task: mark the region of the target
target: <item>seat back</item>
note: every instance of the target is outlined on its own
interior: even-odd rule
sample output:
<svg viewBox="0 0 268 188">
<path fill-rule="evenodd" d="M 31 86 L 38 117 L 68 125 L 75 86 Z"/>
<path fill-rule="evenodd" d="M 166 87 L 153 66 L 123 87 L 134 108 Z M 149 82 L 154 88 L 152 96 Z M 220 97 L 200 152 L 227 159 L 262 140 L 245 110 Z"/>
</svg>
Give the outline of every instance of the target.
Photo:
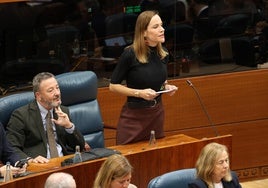
<svg viewBox="0 0 268 188">
<path fill-rule="evenodd" d="M 226 45 L 221 46 L 220 43 L 221 39 L 215 39 L 206 41 L 202 44 L 201 44 L 199 48 L 199 52 L 201 60 L 207 63 L 219 63 L 228 61 L 231 62 L 235 61 L 234 62 L 239 65 L 248 66 L 256 66 L 256 63 L 254 53 L 254 47 L 250 38 L 245 36 L 241 36 L 243 37 L 237 37 L 229 38 L 230 44 L 229 43 L 230 48 L 227 48 Z M 225 59 L 222 53 L 223 50 L 229 50 L 231 54 L 232 58 L 230 59 Z M 222 49 L 222 47 L 224 48 L 226 49 Z"/>
<path fill-rule="evenodd" d="M 149 182 L 148 187 L 149 188 L 188 188 L 188 183 L 195 179 L 196 175 L 196 170 L 193 168 L 189 168 L 191 169 L 183 169 L 170 172 L 164 174 L 154 178 Z"/>
<path fill-rule="evenodd" d="M 126 46 L 132 43 L 133 39 L 134 32 L 137 16 L 136 14 L 124 13 L 119 13 L 117 14 L 111 15 L 106 17 L 105 20 L 105 27 L 106 37 L 104 41 L 118 39 L 122 38 L 124 41 L 121 40 L 122 42 L 115 43 L 115 45 L 108 45 L 105 41 L 103 46 L 102 55 L 104 57 L 117 58 L 121 55 L 123 51 Z"/>
<path fill-rule="evenodd" d="M 0 121 L 3 125 L 5 127 L 7 126 L 8 122 L 13 111 L 18 108 L 22 106 L 27 104 L 33 100 L 34 100 L 34 96 L 33 92 L 27 91 L 28 92 L 24 92 L 16 94 L 9 95 L 4 97 L 0 98 Z"/>
<path fill-rule="evenodd" d="M 62 104 L 69 107 L 70 112 L 70 116 L 73 122 L 81 132 L 84 137 L 86 142 L 93 148 L 99 148 L 104 147 L 103 124 L 99 106 L 97 99 L 97 78 L 95 73 L 90 71 L 82 71 L 80 72 L 73 72 L 63 73 L 56 76 L 61 90 L 62 100 Z M 28 91 L 14 94 L 0 98 L 0 122 L 6 127 L 12 112 L 16 109 L 28 103 L 34 99 L 33 92 Z"/>
<path fill-rule="evenodd" d="M 190 49 L 192 46 L 193 39 L 194 33 L 194 29 L 191 25 L 182 23 L 178 24 L 175 24 L 177 25 L 167 27 L 165 33 L 166 39 L 166 43 L 170 44 L 171 41 L 172 43 L 173 48 L 180 49 Z"/>
<path fill-rule="evenodd" d="M 250 19 L 249 15 L 245 14 L 235 14 L 222 18 L 219 22 L 217 27 L 215 30 L 215 37 L 229 37 L 233 35 L 235 35 L 244 34 L 244 33 L 249 25 L 250 21 Z"/>
<path fill-rule="evenodd" d="M 62 104 L 69 107 L 70 112 L 70 116 L 73 122 L 81 132 L 84 137 L 86 142 L 93 148 L 100 148 L 104 146 L 103 123 L 99 106 L 97 99 L 97 94 L 98 88 L 97 81 L 97 77 L 95 73 L 91 71 L 80 71 L 76 72 L 69 72 L 61 74 L 56 76 L 61 90 L 62 100 Z"/>
<path fill-rule="evenodd" d="M 122 35 L 134 31 L 136 22 L 137 16 L 136 14 L 124 13 L 117 13 L 119 14 L 114 14 L 106 17 L 105 22 L 106 32 L 106 36 Z"/>
</svg>

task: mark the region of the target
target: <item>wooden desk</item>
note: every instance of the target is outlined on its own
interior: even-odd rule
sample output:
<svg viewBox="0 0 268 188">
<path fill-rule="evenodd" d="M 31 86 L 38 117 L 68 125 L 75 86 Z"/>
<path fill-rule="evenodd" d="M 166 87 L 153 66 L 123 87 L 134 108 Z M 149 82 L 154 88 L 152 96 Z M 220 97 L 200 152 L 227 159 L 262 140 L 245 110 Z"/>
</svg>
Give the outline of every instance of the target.
<svg viewBox="0 0 268 188">
<path fill-rule="evenodd" d="M 142 142 L 126 145 L 122 145 L 109 147 L 118 150 L 129 159 L 134 168 L 132 183 L 136 184 L 140 188 L 145 188 L 150 180 L 154 177 L 170 171 L 185 168 L 189 168 L 194 167 L 197 157 L 202 147 L 208 143 L 214 141 L 227 145 L 231 153 L 232 139 L 231 135 L 199 140 L 182 134 L 176 135 L 170 136 L 157 140 L 157 146 L 154 148 L 148 148 L 148 142 Z M 59 158 L 53 159 L 47 164 L 30 164 L 28 170 L 36 173 L 28 175 L 28 176 L 15 179 L 13 181 L 5 183 L 1 183 L 1 188 L 21 188 L 26 187 L 42 188 L 47 177 L 54 172 L 61 171 L 69 173 L 73 175 L 79 188 L 92 187 L 96 174 L 105 158 L 85 162 L 68 166 L 62 167 L 61 168 L 60 163 L 71 155 Z"/>
</svg>

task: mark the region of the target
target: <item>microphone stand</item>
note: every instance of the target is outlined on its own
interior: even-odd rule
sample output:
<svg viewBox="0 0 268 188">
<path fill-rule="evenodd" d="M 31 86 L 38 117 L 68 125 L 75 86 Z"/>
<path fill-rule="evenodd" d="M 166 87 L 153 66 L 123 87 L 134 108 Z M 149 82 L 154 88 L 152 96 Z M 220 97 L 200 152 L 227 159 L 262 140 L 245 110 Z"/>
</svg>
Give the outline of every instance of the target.
<svg viewBox="0 0 268 188">
<path fill-rule="evenodd" d="M 199 101 L 199 104 L 200 102 L 202 108 L 205 113 L 207 118 L 209 121 L 210 125 L 213 129 L 216 136 L 219 136 L 217 129 L 215 128 L 215 124 L 213 123 L 209 114 L 208 111 L 207 111 L 205 106 L 202 101 L 199 93 L 195 87 L 190 80 L 186 80 L 187 84 L 191 87 L 192 87 Z"/>
</svg>

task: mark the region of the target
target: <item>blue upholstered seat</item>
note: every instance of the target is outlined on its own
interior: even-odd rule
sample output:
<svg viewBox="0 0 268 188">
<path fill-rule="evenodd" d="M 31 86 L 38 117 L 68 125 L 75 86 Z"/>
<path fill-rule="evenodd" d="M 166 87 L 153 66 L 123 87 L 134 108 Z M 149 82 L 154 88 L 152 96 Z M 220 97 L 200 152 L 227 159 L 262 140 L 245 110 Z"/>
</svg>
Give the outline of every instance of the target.
<svg viewBox="0 0 268 188">
<path fill-rule="evenodd" d="M 26 91 L 28 92 L 23 92 L 18 94 L 14 94 L 0 98 L 0 122 L 6 127 L 7 124 L 13 111 L 18 108 L 22 106 L 27 104 L 33 100 L 34 100 L 34 96 L 33 92 Z"/>
<path fill-rule="evenodd" d="M 97 93 L 98 89 L 97 82 L 97 78 L 95 73 L 91 71 L 83 71 L 79 72 L 70 72 L 57 75 L 56 77 L 60 86 L 62 97 L 62 104 L 69 107 L 71 117 L 72 121 L 78 128 L 84 136 L 86 142 L 93 148 L 100 148 L 104 146 L 103 123 L 97 99 Z M 15 109 L 28 103 L 34 99 L 33 92 L 29 91 L 11 95 L 0 98 L 0 121 L 5 127 L 9 120 L 11 114 Z"/>
<path fill-rule="evenodd" d="M 104 146 L 103 123 L 99 106 L 97 99 L 97 94 L 98 88 L 97 81 L 97 77 L 95 73 L 91 71 L 83 71 L 79 72 L 70 72 L 61 74 L 56 76 L 61 90 L 62 100 L 63 105 L 68 106 L 70 111 L 70 114 L 72 121 L 79 129 L 84 136 L 85 139 L 92 148 L 100 148 Z"/>
<path fill-rule="evenodd" d="M 166 173 L 154 178 L 149 182 L 148 187 L 149 188 L 188 188 L 188 183 L 195 179 L 196 171 L 194 168 L 189 168 L 191 169 L 183 169 L 170 172 Z"/>
</svg>

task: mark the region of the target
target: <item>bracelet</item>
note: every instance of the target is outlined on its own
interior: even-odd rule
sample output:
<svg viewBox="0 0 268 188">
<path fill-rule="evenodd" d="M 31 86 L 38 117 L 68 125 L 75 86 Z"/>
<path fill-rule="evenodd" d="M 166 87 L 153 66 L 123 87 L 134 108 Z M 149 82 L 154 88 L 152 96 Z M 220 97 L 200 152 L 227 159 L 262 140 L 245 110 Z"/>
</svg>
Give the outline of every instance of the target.
<svg viewBox="0 0 268 188">
<path fill-rule="evenodd" d="M 168 83 L 167 79 L 162 85 L 160 89 L 161 90 L 165 90 L 165 87 Z"/>
<path fill-rule="evenodd" d="M 136 90 L 134 93 L 135 97 L 139 97 L 140 94 L 139 91 Z"/>
</svg>

